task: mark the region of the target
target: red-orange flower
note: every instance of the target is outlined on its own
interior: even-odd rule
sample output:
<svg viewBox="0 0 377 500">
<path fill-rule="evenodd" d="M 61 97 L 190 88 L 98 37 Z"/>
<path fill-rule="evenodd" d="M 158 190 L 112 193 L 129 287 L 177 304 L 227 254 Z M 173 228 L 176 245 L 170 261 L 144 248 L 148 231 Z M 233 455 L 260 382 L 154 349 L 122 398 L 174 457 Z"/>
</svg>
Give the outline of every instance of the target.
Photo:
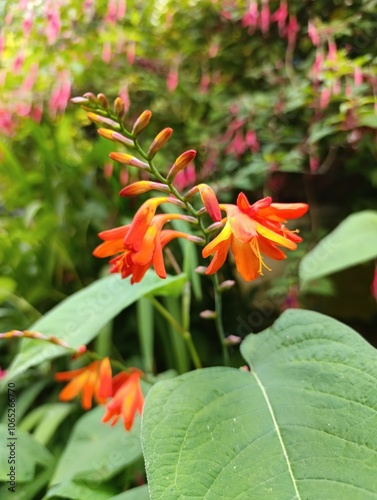
<svg viewBox="0 0 377 500">
<path fill-rule="evenodd" d="M 133 369 L 129 372 L 122 372 L 116 375 L 113 379 L 113 397 L 106 407 L 106 412 L 102 420 L 105 423 L 111 420 L 111 425 L 114 426 L 122 415 L 125 428 L 128 432 L 132 427 L 136 413 L 137 411 L 141 415 L 144 403 L 144 399 L 140 384 L 141 370 Z"/>
<path fill-rule="evenodd" d="M 237 200 L 237 205 L 227 204 L 221 204 L 220 208 L 226 212 L 225 225 L 221 232 L 203 249 L 202 254 L 205 258 L 214 253 L 212 261 L 206 270 L 206 274 L 214 274 L 224 263 L 230 247 L 234 255 L 237 269 L 245 280 L 250 281 L 263 274 L 263 267 L 268 268 L 262 259 L 262 254 L 279 261 L 287 256 L 277 247 L 280 246 L 294 251 L 297 247 L 297 243 L 303 240 L 295 232 L 289 230 L 284 226 L 285 220 L 301 217 L 308 209 L 308 205 L 303 203 L 289 204 L 273 203 L 269 196 L 251 205 L 244 194 L 240 193 Z"/>
<path fill-rule="evenodd" d="M 191 235 L 173 230 L 162 230 L 163 225 L 170 220 L 177 219 L 188 220 L 188 217 L 180 214 L 164 214 L 154 215 L 158 205 L 168 200 L 167 196 L 150 199 L 142 205 L 135 215 L 131 224 L 102 232 L 98 235 L 104 242 L 95 249 L 93 253 L 96 257 L 103 258 L 119 254 L 110 261 L 112 273 L 120 273 L 123 279 L 131 275 L 131 284 L 140 282 L 149 268 L 153 265 L 155 271 L 159 277 L 166 278 L 166 272 L 163 257 L 163 248 L 174 238 L 195 239 Z"/>
<path fill-rule="evenodd" d="M 85 410 L 89 410 L 92 406 L 92 399 L 94 398 L 98 404 L 105 404 L 107 400 L 112 394 L 112 375 L 110 362 L 108 356 L 102 360 L 95 361 L 86 367 L 79 369 L 66 372 L 60 372 L 55 375 L 56 381 L 70 381 L 66 387 L 61 392 L 59 396 L 60 401 L 70 401 L 81 393 L 81 402 L 82 406 Z"/>
</svg>

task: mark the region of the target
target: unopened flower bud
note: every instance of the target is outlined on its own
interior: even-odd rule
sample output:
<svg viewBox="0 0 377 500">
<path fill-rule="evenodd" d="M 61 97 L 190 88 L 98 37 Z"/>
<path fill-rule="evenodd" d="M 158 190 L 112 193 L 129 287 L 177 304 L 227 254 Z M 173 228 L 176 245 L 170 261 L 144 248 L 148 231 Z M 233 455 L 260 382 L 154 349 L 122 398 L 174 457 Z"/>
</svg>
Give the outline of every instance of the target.
<svg viewBox="0 0 377 500">
<path fill-rule="evenodd" d="M 171 136 L 173 132 L 173 129 L 169 128 L 165 128 L 159 133 L 153 141 L 147 153 L 150 158 L 152 158 L 167 142 Z"/>
<path fill-rule="evenodd" d="M 149 181 L 139 181 L 134 183 L 127 186 L 120 191 L 119 196 L 131 196 L 141 194 L 153 190 L 162 191 L 160 192 L 170 193 L 169 187 L 161 183 Z"/>
<path fill-rule="evenodd" d="M 204 266 L 199 266 L 195 269 L 195 273 L 196 272 L 201 275 L 205 275 L 206 269 L 208 269 Z"/>
<path fill-rule="evenodd" d="M 78 96 L 79 97 L 74 97 L 70 99 L 71 102 L 75 104 L 80 104 L 89 103 L 89 99 L 84 97 Z"/>
<path fill-rule="evenodd" d="M 114 102 L 114 111 L 118 118 L 122 118 L 125 112 L 125 105 L 123 101 L 120 97 L 117 97 Z"/>
<path fill-rule="evenodd" d="M 225 345 L 230 346 L 237 345 L 241 343 L 242 339 L 241 337 L 234 335 L 230 335 L 224 339 L 224 341 Z"/>
<path fill-rule="evenodd" d="M 216 222 L 207 227 L 206 232 L 208 234 L 212 233 L 213 232 L 223 228 L 223 222 L 219 221 L 221 222 Z"/>
<path fill-rule="evenodd" d="M 91 121 L 100 125 L 104 125 L 107 127 L 114 128 L 112 129 L 118 130 L 120 129 L 120 125 L 118 123 L 111 119 L 88 111 L 87 115 L 88 117 Z"/>
<path fill-rule="evenodd" d="M 191 242 L 196 243 L 202 245 L 204 245 L 206 243 L 204 239 L 204 238 L 199 237 L 194 235 L 189 235 L 187 239 Z"/>
<path fill-rule="evenodd" d="M 227 280 L 218 285 L 218 290 L 222 292 L 226 291 L 230 289 L 235 285 L 235 281 L 233 280 Z"/>
<path fill-rule="evenodd" d="M 215 319 L 217 317 L 217 313 L 215 311 L 209 310 L 205 310 L 201 312 L 200 313 L 200 317 L 204 319 Z"/>
<path fill-rule="evenodd" d="M 108 156 L 119 163 L 126 165 L 133 166 L 145 170 L 149 171 L 149 166 L 148 164 L 141 161 L 135 157 L 124 153 L 119 153 L 113 152 Z"/>
<path fill-rule="evenodd" d="M 88 92 L 84 94 L 83 97 L 87 99 L 93 104 L 97 104 L 98 102 L 98 100 L 96 96 L 91 92 Z"/>
<path fill-rule="evenodd" d="M 99 93 L 97 96 L 98 101 L 100 105 L 101 105 L 103 109 L 109 109 L 110 105 L 108 100 L 106 96 L 102 93 Z"/>
<path fill-rule="evenodd" d="M 196 154 L 197 154 L 195 150 L 188 150 L 180 155 L 175 161 L 175 162 L 171 168 L 167 176 L 167 180 L 168 182 L 172 182 L 177 174 L 182 170 L 195 158 Z"/>
<path fill-rule="evenodd" d="M 152 112 L 148 110 L 145 110 L 139 117 L 135 122 L 132 129 L 132 135 L 136 137 L 137 136 L 146 128 L 149 123 L 150 120 L 152 115 Z"/>
<path fill-rule="evenodd" d="M 112 130 L 103 128 L 99 128 L 98 131 L 99 135 L 100 135 L 105 138 L 114 142 L 118 142 L 128 147 L 130 147 L 134 148 L 134 144 L 133 141 L 125 137 L 121 134 Z"/>
</svg>

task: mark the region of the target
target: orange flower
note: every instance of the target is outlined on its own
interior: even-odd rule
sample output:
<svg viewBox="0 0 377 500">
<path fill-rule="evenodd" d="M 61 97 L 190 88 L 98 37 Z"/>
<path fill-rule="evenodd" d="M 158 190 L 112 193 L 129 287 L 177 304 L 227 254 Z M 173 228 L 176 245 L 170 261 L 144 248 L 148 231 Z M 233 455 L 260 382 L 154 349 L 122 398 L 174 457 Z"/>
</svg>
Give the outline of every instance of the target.
<svg viewBox="0 0 377 500">
<path fill-rule="evenodd" d="M 70 401 L 81 393 L 81 402 L 82 406 L 85 410 L 89 410 L 92 406 L 93 395 L 98 404 L 105 404 L 107 399 L 112 396 L 112 383 L 111 379 L 112 375 L 110 362 L 108 356 L 102 360 L 95 361 L 86 367 L 79 369 L 66 372 L 60 372 L 55 375 L 56 381 L 70 381 L 66 387 L 61 392 L 59 396 L 60 401 Z"/>
<path fill-rule="evenodd" d="M 105 423 L 111 420 L 111 425 L 114 426 L 118 421 L 120 416 L 122 416 L 126 430 L 129 431 L 132 427 L 136 412 L 142 413 L 144 399 L 140 385 L 140 377 L 142 373 L 140 370 L 134 369 L 129 372 L 122 372 L 116 375 L 113 379 L 113 397 L 106 407 L 106 412 L 102 420 Z"/>
<path fill-rule="evenodd" d="M 279 261 L 287 257 L 277 246 L 295 250 L 298 242 L 302 241 L 295 231 L 288 230 L 283 224 L 286 220 L 301 217 L 308 209 L 308 205 L 303 203 L 289 204 L 271 203 L 271 198 L 267 197 L 251 205 L 244 194 L 240 193 L 237 200 L 237 205 L 227 204 L 221 204 L 220 208 L 226 212 L 225 225 L 221 232 L 203 249 L 202 254 L 205 258 L 214 253 L 212 261 L 206 270 L 206 274 L 213 274 L 224 264 L 230 246 L 235 258 L 236 266 L 238 271 L 245 280 L 250 281 L 263 274 L 263 267 L 269 269 L 263 261 L 262 254 Z"/>
<path fill-rule="evenodd" d="M 123 279 L 132 275 L 131 284 L 140 282 L 146 272 L 152 265 L 160 278 L 166 278 L 166 274 L 162 250 L 172 239 L 180 237 L 196 241 L 194 237 L 185 233 L 172 230 L 162 230 L 163 225 L 167 222 L 174 219 L 192 220 L 188 217 L 180 214 L 164 214 L 154 215 L 158 205 L 168 200 L 167 196 L 150 199 L 142 205 L 135 215 L 131 224 L 102 232 L 98 236 L 105 241 L 92 252 L 97 257 L 103 258 L 119 254 L 110 261 L 112 273 L 120 273 Z"/>
</svg>

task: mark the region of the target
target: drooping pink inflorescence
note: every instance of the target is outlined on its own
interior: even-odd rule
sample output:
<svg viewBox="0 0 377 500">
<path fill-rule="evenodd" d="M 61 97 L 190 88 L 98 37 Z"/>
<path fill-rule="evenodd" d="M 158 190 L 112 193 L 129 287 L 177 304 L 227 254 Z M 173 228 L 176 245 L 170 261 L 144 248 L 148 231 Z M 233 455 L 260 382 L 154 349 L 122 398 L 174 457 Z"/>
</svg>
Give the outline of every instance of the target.
<svg viewBox="0 0 377 500">
<path fill-rule="evenodd" d="M 45 29 L 45 34 L 47 38 L 48 44 L 51 45 L 55 42 L 60 33 L 61 27 L 59 2 L 55 2 L 49 1 L 46 4 L 45 13 L 47 22 Z"/>
</svg>

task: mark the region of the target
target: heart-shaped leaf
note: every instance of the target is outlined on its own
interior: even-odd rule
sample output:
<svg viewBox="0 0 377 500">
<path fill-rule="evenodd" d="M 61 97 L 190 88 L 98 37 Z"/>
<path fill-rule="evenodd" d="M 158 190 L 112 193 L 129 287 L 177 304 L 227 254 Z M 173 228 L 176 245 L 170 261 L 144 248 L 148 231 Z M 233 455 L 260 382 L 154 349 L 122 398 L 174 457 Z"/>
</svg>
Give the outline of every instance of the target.
<svg viewBox="0 0 377 500">
<path fill-rule="evenodd" d="M 250 367 L 250 372 L 227 368 L 210 368 L 189 373 L 157 384 L 149 391 L 143 415 L 142 440 L 150 489 L 151 499 L 216 498 L 262 499 L 377 499 L 377 352 L 355 332 L 337 321 L 314 312 L 289 310 L 270 328 L 261 334 L 247 336 L 240 349 Z"/>
</svg>

